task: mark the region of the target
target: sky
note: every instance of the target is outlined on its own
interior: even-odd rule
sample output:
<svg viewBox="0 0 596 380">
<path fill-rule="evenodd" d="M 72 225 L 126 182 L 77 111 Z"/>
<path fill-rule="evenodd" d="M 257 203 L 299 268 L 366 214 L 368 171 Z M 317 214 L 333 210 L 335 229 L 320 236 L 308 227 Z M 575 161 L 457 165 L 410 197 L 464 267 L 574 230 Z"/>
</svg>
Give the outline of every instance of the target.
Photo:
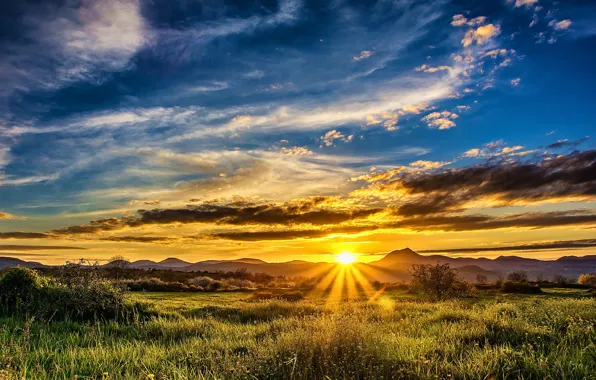
<svg viewBox="0 0 596 380">
<path fill-rule="evenodd" d="M 274 262 L 291 260 L 328 261 L 341 251 L 357 253 L 361 261 L 375 260 L 388 251 L 405 247 L 460 256 L 495 257 L 505 254 L 551 259 L 566 255 L 596 254 L 596 161 L 594 93 L 596 86 L 596 2 L 584 1 L 510 0 L 465 1 L 303 1 L 299 0 L 259 1 L 172 0 L 24 1 L 1 3 L 0 9 L 0 255 L 57 264 L 79 258 L 106 260 L 113 256 L 159 260 L 174 256 L 190 261 L 252 257 Z"/>
</svg>

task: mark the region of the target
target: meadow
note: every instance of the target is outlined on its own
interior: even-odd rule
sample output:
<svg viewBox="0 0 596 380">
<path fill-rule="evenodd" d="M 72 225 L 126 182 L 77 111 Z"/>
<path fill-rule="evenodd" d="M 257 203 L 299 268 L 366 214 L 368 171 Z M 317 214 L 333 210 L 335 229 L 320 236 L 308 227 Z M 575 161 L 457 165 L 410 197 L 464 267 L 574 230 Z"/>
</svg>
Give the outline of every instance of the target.
<svg viewBox="0 0 596 380">
<path fill-rule="evenodd" d="M 129 293 L 128 300 L 144 304 L 144 312 L 118 322 L 47 322 L 9 318 L 0 318 L 0 379 L 247 379 L 596 379 L 596 302 L 585 289 L 546 288 L 540 295 L 489 294 L 481 291 L 472 298 L 427 303 L 403 290 L 386 291 L 372 303 L 367 299 L 331 300 L 315 293 L 298 302 L 252 299 L 250 293 L 236 292 L 200 293 Z"/>
</svg>

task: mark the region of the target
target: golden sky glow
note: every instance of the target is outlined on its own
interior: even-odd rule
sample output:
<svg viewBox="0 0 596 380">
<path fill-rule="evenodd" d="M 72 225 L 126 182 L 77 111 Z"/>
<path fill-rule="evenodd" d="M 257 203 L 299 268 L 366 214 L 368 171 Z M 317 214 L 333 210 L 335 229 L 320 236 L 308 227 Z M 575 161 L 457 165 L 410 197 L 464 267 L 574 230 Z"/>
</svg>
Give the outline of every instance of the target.
<svg viewBox="0 0 596 380">
<path fill-rule="evenodd" d="M 480 257 L 513 255 L 542 258 L 595 254 L 596 148 L 593 141 L 593 80 L 576 67 L 593 67 L 595 55 L 578 48 L 594 32 L 583 8 L 568 2 L 517 7 L 509 0 L 492 7 L 480 2 L 471 7 L 442 1 L 340 2 L 329 7 L 296 0 L 238 2 L 235 6 L 213 1 L 206 13 L 178 2 L 142 2 L 134 0 L 106 0 L 66 3 L 49 12 L 30 6 L 5 21 L 15 32 L 0 36 L 0 80 L 0 255 L 55 264 L 82 258 L 104 262 L 117 254 L 132 260 L 177 257 L 190 262 L 250 257 L 278 263 L 291 260 L 371 262 L 390 251 L 408 246 L 418 252 Z M 349 284 L 359 273 L 345 270 L 338 274 Z"/>
</svg>

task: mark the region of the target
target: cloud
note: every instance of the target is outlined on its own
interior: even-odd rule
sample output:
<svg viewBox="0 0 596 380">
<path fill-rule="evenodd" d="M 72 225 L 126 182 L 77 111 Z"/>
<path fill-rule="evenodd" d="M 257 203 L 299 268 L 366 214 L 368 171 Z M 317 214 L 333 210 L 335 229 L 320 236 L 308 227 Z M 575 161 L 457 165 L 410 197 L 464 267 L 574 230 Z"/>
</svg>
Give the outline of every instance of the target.
<svg viewBox="0 0 596 380">
<path fill-rule="evenodd" d="M 362 50 L 359 56 L 354 56 L 353 59 L 354 61 L 358 61 L 366 59 L 371 57 L 374 53 L 373 51 L 366 50 Z"/>
<path fill-rule="evenodd" d="M 558 21 L 554 20 L 550 21 L 548 25 L 552 27 L 554 30 L 559 31 L 564 31 L 568 29 L 572 25 L 572 21 L 568 19 L 560 21 Z"/>
<path fill-rule="evenodd" d="M 353 139 L 353 135 L 351 135 L 347 136 L 338 131 L 334 129 L 334 130 L 329 131 L 319 138 L 321 139 L 322 144 L 328 147 L 334 145 L 336 141 L 341 141 L 347 143 L 347 142 L 351 142 Z"/>
<path fill-rule="evenodd" d="M 477 45 L 483 45 L 492 38 L 500 34 L 501 30 L 500 25 L 494 25 L 493 23 L 481 26 L 476 29 L 471 29 L 466 32 L 464 38 L 461 42 L 464 47 L 468 47 L 474 43 Z"/>
<path fill-rule="evenodd" d="M 52 250 L 86 250 L 87 248 L 67 246 L 42 246 L 20 245 L 4 245 L 0 244 L 0 250 L 13 251 L 29 251 Z"/>
<path fill-rule="evenodd" d="M 410 166 L 417 169 L 426 170 L 431 170 L 440 168 L 447 165 L 451 164 L 452 162 L 429 161 L 427 161 L 423 160 L 420 160 L 410 163 Z"/>
<path fill-rule="evenodd" d="M 105 241 L 120 242 L 143 243 L 147 243 L 166 242 L 176 240 L 176 239 L 171 237 L 157 236 L 112 236 L 99 239 Z"/>
<path fill-rule="evenodd" d="M 454 119 L 458 118 L 458 115 L 449 111 L 444 111 L 440 112 L 432 112 L 421 119 L 426 122 L 430 128 L 437 128 L 441 130 L 448 129 L 452 128 L 456 126 Z"/>
<path fill-rule="evenodd" d="M 5 219 L 5 220 L 9 219 L 14 220 L 21 220 L 26 218 L 17 216 L 4 212 L 0 211 L 0 220 Z"/>
<path fill-rule="evenodd" d="M 571 141 L 567 139 L 559 140 L 554 143 L 547 145 L 547 149 L 552 149 L 571 148 L 575 148 L 586 141 L 591 137 L 587 136 L 585 137 L 577 140 Z"/>
<path fill-rule="evenodd" d="M 414 69 L 417 71 L 421 71 L 431 73 L 435 73 L 441 71 L 449 71 L 454 70 L 449 66 L 445 66 L 431 67 L 425 64 L 424 64 Z"/>
<path fill-rule="evenodd" d="M 484 24 L 486 20 L 486 16 L 481 16 L 468 20 L 464 15 L 460 14 L 457 14 L 453 16 L 451 24 L 453 26 L 458 27 L 466 25 L 469 26 L 478 26 Z"/>
<path fill-rule="evenodd" d="M 528 244 L 508 245 L 503 246 L 485 247 L 486 246 L 478 247 L 447 249 L 422 250 L 421 253 L 469 253 L 482 252 L 505 251 L 528 251 L 535 250 L 558 249 L 575 249 L 596 247 L 596 239 L 581 239 L 579 240 L 551 241 L 545 242 L 540 242 Z"/>
<path fill-rule="evenodd" d="M 296 156 L 313 155 L 313 152 L 308 149 L 305 147 L 300 147 L 296 146 L 290 148 L 282 147 L 280 151 L 283 155 L 290 156 Z"/>
<path fill-rule="evenodd" d="M 517 7 L 521 7 L 523 6 L 528 7 L 538 4 L 538 0 L 507 0 L 510 2 L 514 2 L 514 6 Z"/>
<path fill-rule="evenodd" d="M 467 24 L 467 19 L 464 15 L 460 14 L 457 14 L 453 16 L 451 24 L 453 26 L 460 27 L 458 26 L 463 26 Z"/>
<path fill-rule="evenodd" d="M 266 30 L 281 25 L 291 25 L 297 21 L 302 7 L 302 1 L 294 0 L 279 0 L 277 12 L 261 15 L 257 14 L 244 18 L 225 18 L 213 21 L 198 23 L 187 28 L 173 29 L 160 29 L 155 31 L 156 37 L 153 48 L 157 54 L 168 56 L 168 60 L 181 61 L 187 61 L 201 57 L 205 54 L 204 46 L 215 40 L 237 35 L 251 35 L 260 30 Z"/>
<path fill-rule="evenodd" d="M 43 12 L 29 14 L 21 21 L 26 27 L 27 31 L 24 37 L 30 42 L 26 45 L 10 46 L 9 53 L 0 63 L 3 68 L 2 79 L 5 84 L 2 95 L 10 95 L 15 91 L 26 92 L 39 89 L 57 89 L 72 83 L 82 81 L 100 82 L 102 73 L 126 70 L 130 67 L 130 60 L 148 40 L 148 30 L 140 11 L 140 3 L 136 0 L 106 0 L 78 3 L 68 3 L 58 7 L 45 7 Z"/>
<path fill-rule="evenodd" d="M 53 236 L 51 235 L 46 233 L 26 232 L 0 232 L 0 239 L 43 239 L 50 238 Z"/>
<path fill-rule="evenodd" d="M 379 191 L 395 191 L 403 196 L 423 196 L 430 200 L 451 197 L 460 205 L 471 203 L 485 202 L 491 206 L 543 202 L 559 202 L 573 200 L 596 200 L 596 151 L 585 151 L 545 158 L 541 161 L 533 163 L 502 161 L 497 163 L 449 169 L 428 173 L 413 173 L 401 171 L 383 178 L 376 187 Z M 524 147 L 509 148 L 514 153 Z"/>
<path fill-rule="evenodd" d="M 510 82 L 512 86 L 519 86 L 521 82 L 521 79 L 519 78 L 515 78 L 510 81 Z"/>
</svg>

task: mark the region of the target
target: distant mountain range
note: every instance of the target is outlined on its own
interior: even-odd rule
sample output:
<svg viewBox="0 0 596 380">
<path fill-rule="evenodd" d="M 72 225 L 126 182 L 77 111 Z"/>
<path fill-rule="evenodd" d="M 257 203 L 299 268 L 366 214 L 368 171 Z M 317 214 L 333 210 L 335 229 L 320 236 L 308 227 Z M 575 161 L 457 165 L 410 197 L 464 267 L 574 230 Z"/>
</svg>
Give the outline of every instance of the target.
<svg viewBox="0 0 596 380">
<path fill-rule="evenodd" d="M 495 259 L 481 258 L 450 257 L 442 255 L 421 255 L 408 248 L 389 252 L 379 260 L 368 263 L 354 263 L 354 267 L 365 277 L 371 280 L 388 281 L 401 281 L 410 279 L 410 271 L 413 264 L 424 264 L 447 263 L 452 267 L 457 269 L 462 277 L 473 282 L 478 274 L 484 275 L 491 281 L 505 275 L 510 272 L 520 270 L 526 271 L 531 278 L 541 277 L 548 279 L 555 275 L 562 275 L 574 279 L 583 273 L 596 272 L 596 255 L 582 256 L 565 256 L 555 260 L 542 260 L 512 256 L 500 256 Z M 193 263 L 174 258 L 168 258 L 162 261 L 140 260 L 127 264 L 129 268 L 142 269 L 153 269 L 187 271 L 204 271 L 209 272 L 232 271 L 243 269 L 254 273 L 258 272 L 292 277 L 297 276 L 311 277 L 321 275 L 332 270 L 338 264 L 323 262 L 312 262 L 297 260 L 279 263 L 269 263 L 259 259 L 247 258 L 231 260 L 207 260 Z M 9 257 L 0 257 L 0 269 L 17 266 L 33 268 L 42 268 L 47 266 L 37 262 L 31 262 Z M 118 263 L 109 263 L 104 266 L 116 265 Z"/>
</svg>

